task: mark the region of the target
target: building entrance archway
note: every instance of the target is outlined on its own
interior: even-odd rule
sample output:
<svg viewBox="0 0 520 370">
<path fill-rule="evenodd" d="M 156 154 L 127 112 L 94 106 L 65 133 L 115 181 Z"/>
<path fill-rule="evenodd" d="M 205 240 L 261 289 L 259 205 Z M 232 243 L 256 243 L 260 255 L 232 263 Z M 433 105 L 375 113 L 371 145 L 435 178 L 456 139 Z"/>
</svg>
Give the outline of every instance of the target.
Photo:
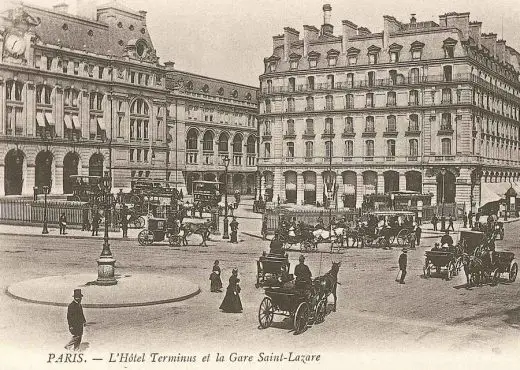
<svg viewBox="0 0 520 370">
<path fill-rule="evenodd" d="M 17 149 L 11 149 L 6 155 L 4 165 L 5 165 L 4 182 L 4 187 L 5 195 L 20 195 L 22 194 L 24 175 L 24 157 L 23 152 Z"/>
</svg>

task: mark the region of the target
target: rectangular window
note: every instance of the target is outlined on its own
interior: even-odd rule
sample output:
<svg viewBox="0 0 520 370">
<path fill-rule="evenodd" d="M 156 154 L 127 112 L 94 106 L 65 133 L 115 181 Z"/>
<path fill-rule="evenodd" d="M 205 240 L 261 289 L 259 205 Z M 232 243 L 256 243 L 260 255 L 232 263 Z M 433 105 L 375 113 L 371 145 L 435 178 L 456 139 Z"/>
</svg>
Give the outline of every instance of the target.
<svg viewBox="0 0 520 370">
<path fill-rule="evenodd" d="M 290 158 L 294 158 L 294 142 L 288 142 L 287 145 L 287 157 Z"/>
<path fill-rule="evenodd" d="M 294 135 L 295 133 L 294 121 L 293 120 L 289 120 L 288 122 L 287 120 L 287 134 L 290 135 Z"/>
<path fill-rule="evenodd" d="M 142 139 L 142 122 L 141 120 L 137 120 L 137 139 Z"/>
<path fill-rule="evenodd" d="M 353 117 L 346 117 L 345 122 L 345 127 L 344 131 L 347 133 L 352 133 L 354 132 L 353 127 Z"/>
<path fill-rule="evenodd" d="M 395 63 L 399 62 L 399 52 L 391 52 L 390 55 L 390 62 Z"/>
<path fill-rule="evenodd" d="M 130 75 L 130 81 L 131 83 L 135 83 L 135 72 L 131 72 Z"/>
<path fill-rule="evenodd" d="M 420 60 L 422 56 L 422 51 L 420 50 L 413 50 L 412 53 L 412 60 Z"/>
<path fill-rule="evenodd" d="M 374 155 L 374 142 L 372 140 L 368 140 L 367 142 L 366 140 L 366 156 L 369 157 L 373 157 Z"/>
<path fill-rule="evenodd" d="M 387 143 L 387 156 L 390 157 L 394 157 L 395 155 L 395 141 L 393 140 L 388 140 Z"/>
<path fill-rule="evenodd" d="M 131 119 L 130 122 L 130 139 L 135 139 L 136 137 L 136 123 L 134 119 Z"/>
<path fill-rule="evenodd" d="M 118 137 L 122 137 L 123 135 L 123 117 L 121 116 L 118 117 L 117 130 L 117 135 Z"/>
<path fill-rule="evenodd" d="M 309 64 L 310 68 L 316 68 L 317 66 L 317 59 L 311 59 L 310 61 L 309 59 Z"/>
<path fill-rule="evenodd" d="M 314 123 L 312 119 L 308 119 L 307 121 L 306 119 L 306 128 L 305 133 L 308 134 L 314 134 Z"/>
<path fill-rule="evenodd" d="M 348 59 L 348 64 L 351 65 L 356 65 L 357 63 L 357 56 L 349 56 Z"/>
<path fill-rule="evenodd" d="M 130 161 L 133 162 L 134 160 L 135 149 L 130 149 Z"/>
<path fill-rule="evenodd" d="M 62 63 L 62 69 L 63 73 L 67 74 L 68 72 L 68 63 L 70 63 L 66 60 L 63 60 Z"/>
<path fill-rule="evenodd" d="M 148 121 L 144 121 L 143 124 L 143 137 L 146 141 L 149 138 L 148 133 Z"/>
<path fill-rule="evenodd" d="M 47 63 L 46 67 L 48 71 L 49 69 L 49 72 L 52 68 L 52 66 L 53 58 L 49 56 L 47 56 Z"/>
<path fill-rule="evenodd" d="M 373 54 L 369 54 L 369 64 L 377 64 L 378 62 L 378 55 L 375 53 L 371 53 Z"/>
<path fill-rule="evenodd" d="M 74 62 L 74 75 L 79 75 L 79 64 L 80 66 L 79 62 Z"/>
<path fill-rule="evenodd" d="M 345 156 L 348 157 L 352 157 L 353 155 L 353 141 L 347 140 L 349 141 L 345 141 Z"/>
<path fill-rule="evenodd" d="M 143 157 L 144 162 L 148 162 L 149 151 L 150 150 L 146 149 L 144 151 L 144 159 Z"/>
<path fill-rule="evenodd" d="M 352 94 L 348 94 L 347 96 L 346 94 L 346 107 L 347 109 L 351 109 L 354 108 L 354 96 Z"/>
<path fill-rule="evenodd" d="M 141 160 L 142 155 L 142 151 L 143 150 L 139 149 L 137 151 L 137 161 L 140 162 Z"/>
<path fill-rule="evenodd" d="M 331 158 L 333 155 L 333 142 L 331 141 L 326 141 L 325 144 L 325 157 L 327 158 Z"/>
<path fill-rule="evenodd" d="M 367 93 L 366 96 L 366 107 L 374 107 L 374 104 L 373 93 Z"/>
<path fill-rule="evenodd" d="M 101 67 L 98 68 L 98 77 L 99 79 L 103 79 L 104 67 L 99 66 Z"/>
<path fill-rule="evenodd" d="M 264 157 L 266 158 L 270 158 L 271 150 L 271 146 L 269 142 L 265 143 L 264 144 Z"/>
<path fill-rule="evenodd" d="M 375 84 L 375 72 L 371 71 L 372 72 L 368 72 L 368 85 L 369 87 L 373 87 Z"/>
<path fill-rule="evenodd" d="M 312 158 L 313 156 L 313 142 L 307 142 L 305 143 L 306 151 L 306 158 Z"/>
<path fill-rule="evenodd" d="M 41 60 L 42 56 L 37 54 L 35 54 L 34 59 L 34 67 L 38 69 L 42 68 L 41 67 Z"/>
</svg>

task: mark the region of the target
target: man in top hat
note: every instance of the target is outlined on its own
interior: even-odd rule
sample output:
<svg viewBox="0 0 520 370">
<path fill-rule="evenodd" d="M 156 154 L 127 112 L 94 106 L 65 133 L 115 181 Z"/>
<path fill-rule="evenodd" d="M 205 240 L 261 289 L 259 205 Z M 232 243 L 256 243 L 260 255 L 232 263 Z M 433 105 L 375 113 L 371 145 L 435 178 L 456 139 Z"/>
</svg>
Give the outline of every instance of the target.
<svg viewBox="0 0 520 370">
<path fill-rule="evenodd" d="M 74 350 L 78 350 L 81 343 L 83 332 L 83 328 L 86 322 L 83 312 L 81 301 L 83 296 L 80 289 L 74 289 L 73 301 L 69 304 L 67 314 L 67 319 L 70 333 L 72 334 L 72 339 L 68 342 L 64 349 L 70 349 L 72 346 Z"/>
<path fill-rule="evenodd" d="M 399 282 L 401 284 L 405 284 L 404 280 L 407 273 L 406 271 L 407 265 L 407 249 L 405 248 L 402 249 L 402 253 L 399 257 L 398 264 L 399 262 L 399 268 L 401 272 L 401 276 Z"/>
<path fill-rule="evenodd" d="M 312 282 L 311 277 L 312 279 L 312 274 L 309 268 L 305 263 L 305 257 L 302 255 L 300 255 L 299 260 L 299 264 L 295 267 L 294 271 L 295 279 L 295 283 L 296 287 L 306 288 L 306 287 L 310 286 Z"/>
</svg>

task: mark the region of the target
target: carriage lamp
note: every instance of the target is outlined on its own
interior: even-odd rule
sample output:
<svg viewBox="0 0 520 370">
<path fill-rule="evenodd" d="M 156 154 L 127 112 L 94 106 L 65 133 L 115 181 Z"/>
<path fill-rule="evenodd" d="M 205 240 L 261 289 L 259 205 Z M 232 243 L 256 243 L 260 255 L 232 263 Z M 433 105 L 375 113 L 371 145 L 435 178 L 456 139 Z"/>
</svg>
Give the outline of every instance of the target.
<svg viewBox="0 0 520 370">
<path fill-rule="evenodd" d="M 103 285 L 108 286 L 117 284 L 117 280 L 115 278 L 115 263 L 116 261 L 113 256 L 110 249 L 108 229 L 109 225 L 109 214 L 111 211 L 115 202 L 115 198 L 111 193 L 111 178 L 108 171 L 105 171 L 105 174 L 102 179 L 102 192 L 99 196 L 98 200 L 104 205 L 104 239 L 103 248 L 100 256 L 97 261 L 98 267 L 98 277 L 96 281 L 96 285 Z"/>
<path fill-rule="evenodd" d="M 223 229 L 223 234 L 222 238 L 225 239 L 229 239 L 229 234 L 228 227 L 229 223 L 228 216 L 228 168 L 230 163 L 230 159 L 228 155 L 224 156 L 223 161 L 225 168 L 225 182 L 224 186 L 225 208 L 224 212 Z"/>
<path fill-rule="evenodd" d="M 49 233 L 48 229 L 47 210 L 47 195 L 49 191 L 49 186 L 43 186 L 44 200 L 44 218 L 43 225 L 42 234 L 47 234 Z"/>
</svg>

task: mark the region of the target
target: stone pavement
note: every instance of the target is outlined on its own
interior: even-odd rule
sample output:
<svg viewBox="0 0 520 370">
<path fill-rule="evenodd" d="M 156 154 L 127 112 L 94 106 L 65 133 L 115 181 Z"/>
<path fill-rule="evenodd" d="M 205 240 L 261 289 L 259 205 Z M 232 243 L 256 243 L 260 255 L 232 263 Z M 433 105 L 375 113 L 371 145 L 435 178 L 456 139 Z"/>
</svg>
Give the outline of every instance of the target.
<svg viewBox="0 0 520 370">
<path fill-rule="evenodd" d="M 190 298 L 200 293 L 200 287 L 180 276 L 144 274 L 137 274 L 116 276 L 117 284 L 110 286 L 103 286 L 95 285 L 96 275 L 82 274 L 71 275 L 51 276 L 23 281 L 12 284 L 7 289 L 7 294 L 17 299 L 28 302 L 57 306 L 66 306 L 71 302 L 74 289 L 80 288 L 84 296 L 82 304 L 85 308 L 113 308 L 143 306 L 175 302 Z"/>
</svg>

